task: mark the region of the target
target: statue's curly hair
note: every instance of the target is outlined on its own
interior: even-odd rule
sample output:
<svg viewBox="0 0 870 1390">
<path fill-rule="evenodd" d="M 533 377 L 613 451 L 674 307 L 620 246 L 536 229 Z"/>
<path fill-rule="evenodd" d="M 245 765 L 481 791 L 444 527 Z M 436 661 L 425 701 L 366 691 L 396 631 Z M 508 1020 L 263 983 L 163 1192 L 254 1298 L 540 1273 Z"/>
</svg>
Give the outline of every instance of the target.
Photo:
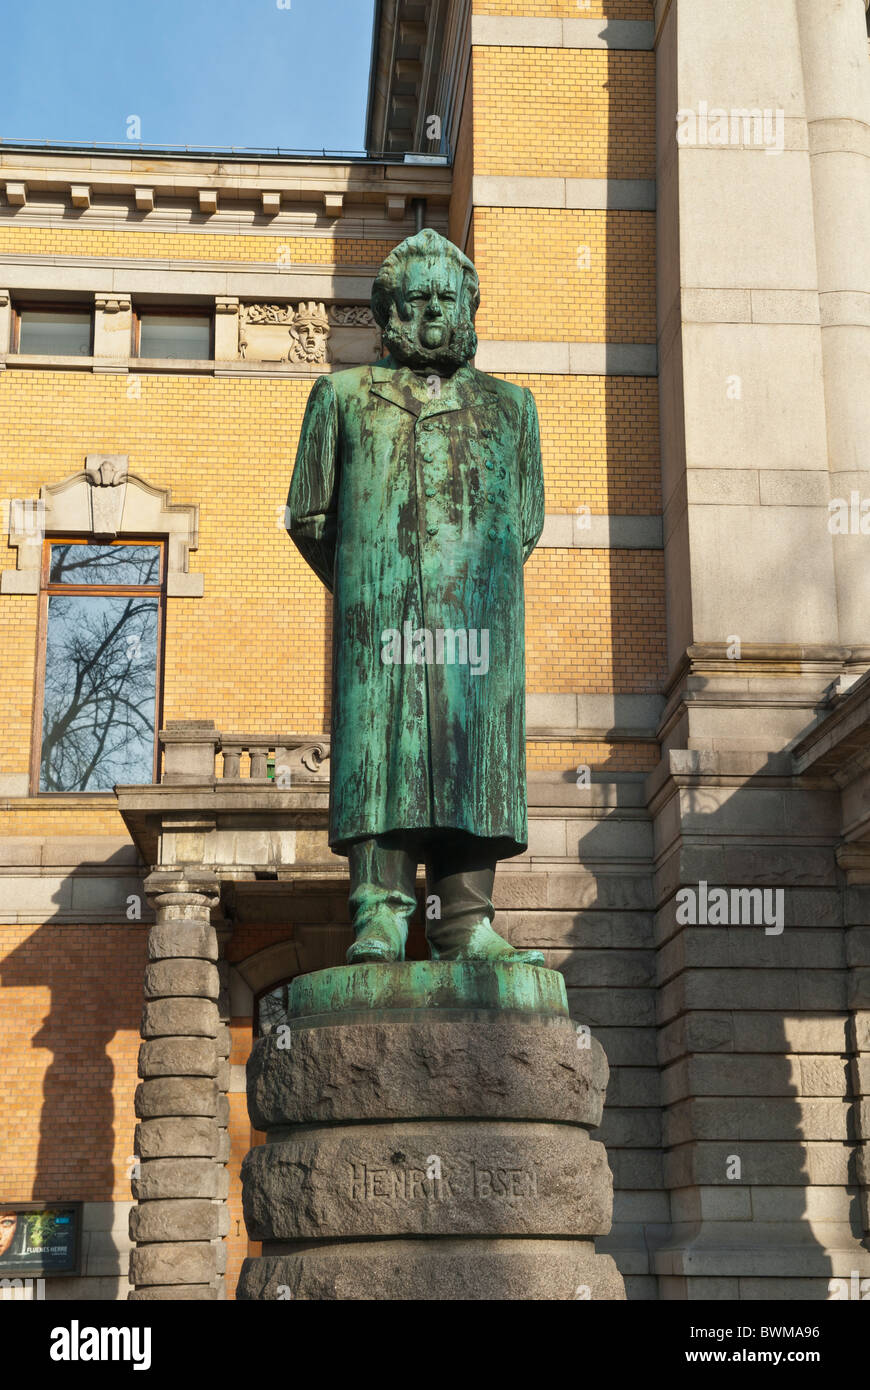
<svg viewBox="0 0 870 1390">
<path fill-rule="evenodd" d="M 389 253 L 382 264 L 373 284 L 370 305 L 377 323 L 383 329 L 389 321 L 391 308 L 397 293 L 401 288 L 406 263 L 415 257 L 436 254 L 451 260 L 461 270 L 463 279 L 462 291 L 466 304 L 466 311 L 472 323 L 480 302 L 479 278 L 473 262 L 460 251 L 458 247 L 433 229 L 427 228 L 413 236 L 405 239 Z"/>
</svg>

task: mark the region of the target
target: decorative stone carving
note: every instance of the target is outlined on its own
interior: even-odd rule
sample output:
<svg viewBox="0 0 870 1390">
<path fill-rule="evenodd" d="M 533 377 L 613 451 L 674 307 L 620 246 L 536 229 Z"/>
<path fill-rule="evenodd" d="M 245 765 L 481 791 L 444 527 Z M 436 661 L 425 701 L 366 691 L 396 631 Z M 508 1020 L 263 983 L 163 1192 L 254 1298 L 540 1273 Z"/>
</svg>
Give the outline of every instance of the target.
<svg viewBox="0 0 870 1390">
<path fill-rule="evenodd" d="M 96 537 L 114 539 L 120 529 L 126 493 L 128 473 L 128 457 L 124 455 L 88 455 L 86 459 L 85 472 L 91 487 L 89 494 L 91 518 L 91 529 Z"/>
<path fill-rule="evenodd" d="M 276 749 L 276 768 L 283 767 L 292 774 L 296 770 L 305 770 L 310 774 L 328 777 L 328 764 L 330 749 L 329 740 L 325 739 L 316 743 L 297 746 L 292 748 L 280 747 Z"/>
<path fill-rule="evenodd" d="M 86 455 L 85 471 L 91 484 L 96 487 L 116 487 L 126 482 L 128 475 L 128 455 L 101 455 Z"/>
<path fill-rule="evenodd" d="M 292 305 L 270 304 L 251 304 L 243 306 L 242 313 L 246 322 L 254 324 L 266 323 L 285 324 L 292 325 L 295 315 L 295 311 Z"/>
<path fill-rule="evenodd" d="M 98 454 L 87 456 L 84 469 L 58 483 L 41 487 L 39 499 L 11 499 L 7 517 L 4 510 L 4 528 L 8 524 L 8 545 L 17 551 L 17 568 L 0 573 L 0 594 L 38 594 L 43 541 L 47 533 L 85 537 L 95 532 L 104 537 L 113 529 L 97 531 L 97 515 L 102 526 L 114 520 L 114 534 L 164 535 L 167 542 L 167 594 L 174 597 L 200 597 L 203 592 L 203 575 L 189 573 L 189 553 L 198 548 L 198 507 L 172 503 L 170 491 L 154 488 L 136 475 L 127 473 L 127 456 Z M 93 510 L 102 506 L 114 508 L 108 516 Z"/>
<path fill-rule="evenodd" d="M 334 305 L 329 307 L 329 319 L 331 327 L 330 341 L 330 355 L 333 362 L 352 365 L 378 360 L 384 354 L 380 330 L 368 305 Z"/>
<path fill-rule="evenodd" d="M 239 307 L 238 354 L 243 361 L 282 362 L 304 365 L 335 363 L 353 365 L 381 355 L 380 331 L 367 305 L 334 305 L 326 307 L 323 302 L 311 300 L 297 303 L 250 303 Z"/>
<path fill-rule="evenodd" d="M 364 305 L 329 306 L 329 323 L 338 326 L 355 326 L 376 327 L 376 322 L 370 308 Z"/>
<path fill-rule="evenodd" d="M 329 322 L 324 305 L 315 301 L 301 301 L 296 309 L 290 304 L 252 304 L 241 306 L 239 330 L 239 357 L 267 361 L 282 361 L 302 363 L 325 363 L 327 359 L 327 340 L 330 330 Z"/>
<path fill-rule="evenodd" d="M 327 340 L 330 330 L 329 323 L 324 305 L 315 301 L 304 301 L 299 304 L 291 331 L 290 361 L 325 362 Z"/>
<path fill-rule="evenodd" d="M 129 296 L 121 295 L 104 296 L 98 294 L 95 298 L 95 307 L 105 313 L 116 313 L 129 311 L 131 302 Z"/>
</svg>

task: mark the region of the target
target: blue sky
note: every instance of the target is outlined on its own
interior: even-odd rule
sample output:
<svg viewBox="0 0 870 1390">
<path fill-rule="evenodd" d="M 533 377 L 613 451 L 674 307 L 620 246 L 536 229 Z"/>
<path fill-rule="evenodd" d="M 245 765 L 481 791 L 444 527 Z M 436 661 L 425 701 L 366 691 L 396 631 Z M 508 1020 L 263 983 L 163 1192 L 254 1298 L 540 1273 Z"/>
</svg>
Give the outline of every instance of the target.
<svg viewBox="0 0 870 1390">
<path fill-rule="evenodd" d="M 218 146 L 277 146 L 303 149 L 362 150 L 374 0 L 139 0 L 20 0 L 5 7 L 2 37 L 4 72 L 0 87 L 0 137 L 109 143 L 128 140 L 128 118 L 139 116 L 143 143 Z"/>
</svg>

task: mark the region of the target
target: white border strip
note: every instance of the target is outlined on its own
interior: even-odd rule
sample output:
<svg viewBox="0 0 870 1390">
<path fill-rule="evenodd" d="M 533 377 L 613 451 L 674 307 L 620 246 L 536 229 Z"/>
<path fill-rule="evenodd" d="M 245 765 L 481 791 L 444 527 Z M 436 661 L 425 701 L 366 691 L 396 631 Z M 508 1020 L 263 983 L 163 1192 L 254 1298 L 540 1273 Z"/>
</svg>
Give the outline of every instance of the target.
<svg viewBox="0 0 870 1390">
<path fill-rule="evenodd" d="M 476 175 L 472 182 L 472 197 L 475 205 L 504 208 L 532 207 L 577 210 L 627 210 L 654 211 L 656 207 L 656 180 L 595 178 L 499 177 Z"/>
<path fill-rule="evenodd" d="M 594 18 L 561 19 L 475 15 L 472 19 L 471 36 L 472 45 L 499 47 L 528 47 L 631 50 L 650 51 L 654 48 L 655 29 L 653 22 L 607 20 Z"/>
<path fill-rule="evenodd" d="M 584 514 L 548 514 L 537 548 L 620 549 L 661 549 L 663 545 L 663 525 L 661 515 L 593 515 Z"/>
<path fill-rule="evenodd" d="M 513 340 L 480 340 L 474 364 L 479 369 L 487 372 L 608 376 L 656 376 L 658 372 L 656 344 L 623 344 L 556 341 L 548 342 Z"/>
</svg>

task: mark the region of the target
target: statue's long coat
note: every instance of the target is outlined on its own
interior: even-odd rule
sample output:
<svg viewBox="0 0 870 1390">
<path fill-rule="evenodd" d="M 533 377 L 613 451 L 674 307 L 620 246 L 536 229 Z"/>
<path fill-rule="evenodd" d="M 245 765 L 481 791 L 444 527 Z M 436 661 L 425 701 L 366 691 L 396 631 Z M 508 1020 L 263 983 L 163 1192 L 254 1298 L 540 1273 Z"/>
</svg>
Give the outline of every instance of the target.
<svg viewBox="0 0 870 1390">
<path fill-rule="evenodd" d="M 527 842 L 525 757 L 523 565 L 540 536 L 545 516 L 537 411 L 531 392 L 464 366 L 438 384 L 389 359 L 377 365 L 321 376 L 312 387 L 303 421 L 287 508 L 287 529 L 302 554 L 335 597 L 330 819 L 329 843 L 340 854 L 352 840 L 396 830 L 457 829 L 494 840 L 497 858 L 522 852 Z M 489 670 L 476 675 L 471 664 L 423 662 L 423 635 L 403 647 L 401 664 L 386 664 L 384 634 L 414 632 L 463 629 L 489 633 Z"/>
</svg>

